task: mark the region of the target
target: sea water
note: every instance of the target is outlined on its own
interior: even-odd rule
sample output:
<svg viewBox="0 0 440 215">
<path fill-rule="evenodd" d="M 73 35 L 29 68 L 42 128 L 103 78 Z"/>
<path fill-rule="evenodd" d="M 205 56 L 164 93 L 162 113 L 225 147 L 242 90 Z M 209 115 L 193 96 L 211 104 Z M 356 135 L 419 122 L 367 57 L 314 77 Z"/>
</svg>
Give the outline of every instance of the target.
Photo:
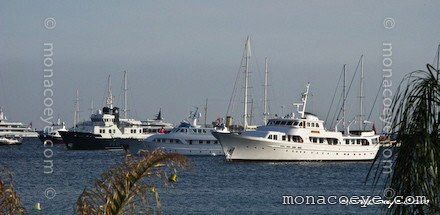
<svg viewBox="0 0 440 215">
<path fill-rule="evenodd" d="M 371 162 L 226 162 L 222 156 L 216 157 L 190 157 L 191 168 L 187 170 L 178 170 L 178 182 L 164 188 L 158 189 L 164 214 L 377 214 L 381 207 L 372 205 L 363 206 L 358 204 L 331 204 L 342 198 L 356 196 L 365 196 L 377 194 L 371 183 L 364 184 Z M 124 155 L 122 151 L 74 151 L 66 150 L 64 145 L 56 145 L 52 147 L 45 147 L 36 139 L 29 139 L 24 141 L 22 145 L 0 147 L 0 164 L 11 171 L 16 189 L 22 200 L 28 214 L 74 214 L 75 202 L 84 188 L 93 186 L 95 179 L 100 177 L 101 173 L 117 164 L 122 162 Z M 316 202 L 318 196 L 336 196 L 322 204 Z M 293 203 L 298 204 L 283 204 L 283 196 L 297 197 Z M 34 208 L 35 203 L 40 203 L 41 208 L 40 212 Z M 53 173 L 48 173 L 50 163 L 52 163 Z M 305 202 L 307 195 L 309 202 Z M 314 196 L 316 201 L 311 202 Z"/>
</svg>

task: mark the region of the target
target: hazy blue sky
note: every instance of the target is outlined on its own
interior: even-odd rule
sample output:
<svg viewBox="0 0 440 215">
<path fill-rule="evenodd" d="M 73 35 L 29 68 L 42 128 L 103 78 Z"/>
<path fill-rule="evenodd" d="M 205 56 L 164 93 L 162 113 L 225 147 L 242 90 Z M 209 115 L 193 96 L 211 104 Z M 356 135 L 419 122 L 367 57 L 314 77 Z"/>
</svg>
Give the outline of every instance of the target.
<svg viewBox="0 0 440 215">
<path fill-rule="evenodd" d="M 246 36 L 251 35 L 256 66 L 253 74 L 254 100 L 261 100 L 262 71 L 265 56 L 270 58 L 270 104 L 272 113 L 280 113 L 283 104 L 286 113 L 298 99 L 307 81 L 311 83 L 312 96 L 310 109 L 324 119 L 343 64 L 347 64 L 351 75 L 361 54 L 365 54 L 366 88 L 365 110 L 369 111 L 383 73 L 382 43 L 391 42 L 393 47 L 393 88 L 405 74 L 416 69 L 424 69 L 427 62 L 432 64 L 440 37 L 439 1 L 294 1 L 285 1 L 63 1 L 0 1 L 0 104 L 11 121 L 32 122 L 40 130 L 43 124 L 39 119 L 43 112 L 43 42 L 49 42 L 54 44 L 54 115 L 59 115 L 71 125 L 73 114 L 73 102 L 76 88 L 80 89 L 82 119 L 88 119 L 90 102 L 94 99 L 95 107 L 102 107 L 104 100 L 107 75 L 112 74 L 113 92 L 117 97 L 121 93 L 122 71 L 128 70 L 131 116 L 139 119 L 152 118 L 161 107 L 167 120 L 178 123 L 196 106 L 203 108 L 205 98 L 209 99 L 209 121 L 225 114 L 243 51 Z M 43 20 L 52 16 L 56 21 L 56 27 L 51 30 L 45 28 Z M 389 17 L 396 21 L 393 29 L 384 28 L 384 19 Z M 380 98 L 374 121 L 379 122 Z M 352 98 L 350 107 L 357 110 L 357 101 Z M 261 109 L 255 109 L 254 113 L 261 114 Z"/>
</svg>

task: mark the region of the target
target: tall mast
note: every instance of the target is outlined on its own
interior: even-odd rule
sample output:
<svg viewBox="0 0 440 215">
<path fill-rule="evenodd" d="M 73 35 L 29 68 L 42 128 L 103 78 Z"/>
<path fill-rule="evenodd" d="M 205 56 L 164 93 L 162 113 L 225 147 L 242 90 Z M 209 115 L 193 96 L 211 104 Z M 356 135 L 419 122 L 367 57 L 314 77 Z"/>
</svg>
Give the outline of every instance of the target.
<svg viewBox="0 0 440 215">
<path fill-rule="evenodd" d="M 93 100 L 91 100 L 90 108 L 89 108 L 91 116 L 93 114 L 94 110 L 94 104 Z"/>
<path fill-rule="evenodd" d="M 73 126 L 76 127 L 76 126 L 79 122 L 80 117 L 79 112 L 80 114 L 79 99 L 79 89 L 77 89 L 76 92 L 76 97 L 74 101 L 75 101 L 75 109 L 74 113 Z"/>
<path fill-rule="evenodd" d="M 207 127 L 207 118 L 208 104 L 208 98 L 206 98 L 204 110 L 204 126 Z"/>
<path fill-rule="evenodd" d="M 244 107 L 243 122 L 243 126 L 244 130 L 247 130 L 248 124 L 248 84 L 249 68 L 249 64 L 251 56 L 250 40 L 250 36 L 248 36 L 246 40 L 245 49 L 245 62 L 244 81 Z"/>
<path fill-rule="evenodd" d="M 106 104 L 108 108 L 112 109 L 113 107 L 113 96 L 111 90 L 111 77 L 109 74 L 108 79 L 107 92 L 108 94 L 106 98 Z"/>
<path fill-rule="evenodd" d="M 124 71 L 124 91 L 123 89 L 124 93 L 124 109 L 123 107 L 124 114 L 124 118 L 126 119 L 128 118 L 127 113 L 128 112 L 127 107 L 128 106 L 127 103 L 127 91 L 128 93 L 127 84 L 127 73 L 128 72 Z"/>
<path fill-rule="evenodd" d="M 360 87 L 360 107 L 359 124 L 359 130 L 363 131 L 362 130 L 364 129 L 363 122 L 363 91 L 364 73 L 364 57 L 365 56 L 361 55 L 361 70 Z"/>
<path fill-rule="evenodd" d="M 265 70 L 264 87 L 264 94 L 263 103 L 264 108 L 263 117 L 263 123 L 266 124 L 267 122 L 267 118 L 269 114 L 268 115 L 267 108 L 267 97 L 268 79 L 268 60 L 269 59 L 265 58 Z"/>
<path fill-rule="evenodd" d="M 344 64 L 343 69 L 343 123 L 344 135 L 346 132 L 345 133 L 346 128 L 346 115 L 345 111 L 346 99 L 346 64 Z"/>
<path fill-rule="evenodd" d="M 439 70 L 439 66 L 440 56 L 440 43 L 439 43 L 437 51 L 437 62 L 436 69 Z"/>
</svg>

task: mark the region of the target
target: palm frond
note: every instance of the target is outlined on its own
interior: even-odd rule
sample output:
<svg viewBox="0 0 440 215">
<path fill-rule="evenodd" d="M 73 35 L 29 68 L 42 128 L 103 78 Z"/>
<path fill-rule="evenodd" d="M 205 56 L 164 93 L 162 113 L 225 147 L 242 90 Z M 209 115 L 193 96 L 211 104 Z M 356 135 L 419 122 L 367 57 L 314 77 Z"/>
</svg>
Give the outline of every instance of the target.
<svg viewBox="0 0 440 215">
<path fill-rule="evenodd" d="M 1 166 L 0 171 L 0 214 L 16 214 L 18 215 L 25 214 L 26 210 L 25 209 L 22 205 L 21 200 L 18 194 L 17 194 L 13 185 L 13 180 L 12 173 L 7 169 Z"/>
<path fill-rule="evenodd" d="M 373 164 L 376 170 L 373 180 L 375 185 L 383 181 L 385 188 L 391 188 L 394 192 L 395 196 L 402 196 L 403 200 L 409 197 L 424 196 L 429 200 L 429 204 L 395 204 L 384 210 L 384 214 L 436 214 L 440 213 L 440 177 L 438 169 L 440 166 L 440 149 L 439 136 L 440 114 L 440 92 L 439 71 L 428 64 L 427 71 L 419 70 L 406 75 L 400 84 L 394 97 L 391 108 L 392 118 L 392 130 L 401 146 L 394 145 L 391 149 L 392 151 L 391 157 L 388 157 L 391 161 L 392 172 L 383 177 L 381 163 L 384 162 L 384 156 L 378 156 Z"/>
<path fill-rule="evenodd" d="M 94 188 L 89 189 L 85 189 L 78 199 L 76 205 L 76 210 L 78 214 L 110 214 L 114 215 L 123 214 L 132 214 L 138 212 L 142 212 L 146 214 L 156 213 L 161 214 L 161 207 L 156 187 L 160 184 L 166 183 L 166 171 L 175 166 L 185 168 L 189 167 L 189 161 L 182 155 L 175 153 L 166 153 L 160 150 L 156 150 L 143 153 L 140 158 L 130 156 L 126 156 L 125 161 L 121 164 L 102 174 L 101 179 L 96 180 Z M 156 205 L 149 205 L 152 201 Z"/>
</svg>

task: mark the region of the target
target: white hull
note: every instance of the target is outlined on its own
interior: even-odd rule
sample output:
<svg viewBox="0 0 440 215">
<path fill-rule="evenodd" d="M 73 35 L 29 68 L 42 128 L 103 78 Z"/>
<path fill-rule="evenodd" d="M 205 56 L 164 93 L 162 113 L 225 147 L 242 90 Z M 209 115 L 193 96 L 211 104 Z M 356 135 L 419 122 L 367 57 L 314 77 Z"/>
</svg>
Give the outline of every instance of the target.
<svg viewBox="0 0 440 215">
<path fill-rule="evenodd" d="M 0 137 L 0 145 L 15 145 L 20 144 L 22 143 L 22 139 L 20 138 L 12 138 Z"/>
<path fill-rule="evenodd" d="M 178 153 L 183 155 L 198 156 L 213 156 L 224 155 L 220 144 L 213 145 L 203 144 L 195 144 L 193 145 L 183 144 L 161 143 L 149 142 L 144 141 L 139 144 L 129 146 L 130 153 L 137 153 L 141 150 L 153 150 L 157 148 L 161 149 L 166 152 Z"/>
<path fill-rule="evenodd" d="M 4 132 L 0 131 L 0 136 L 9 136 L 19 138 L 17 137 L 30 138 L 34 138 L 38 137 L 38 133 L 36 132 L 26 132 L 28 131 L 20 132 Z"/>
<path fill-rule="evenodd" d="M 282 161 L 366 161 L 374 159 L 379 149 L 379 144 L 367 146 L 339 145 L 331 145 L 319 143 L 300 143 L 272 140 L 268 140 L 260 137 L 240 136 L 236 134 L 226 133 L 214 133 L 214 135 L 220 142 L 227 160 L 247 160 Z"/>
</svg>

